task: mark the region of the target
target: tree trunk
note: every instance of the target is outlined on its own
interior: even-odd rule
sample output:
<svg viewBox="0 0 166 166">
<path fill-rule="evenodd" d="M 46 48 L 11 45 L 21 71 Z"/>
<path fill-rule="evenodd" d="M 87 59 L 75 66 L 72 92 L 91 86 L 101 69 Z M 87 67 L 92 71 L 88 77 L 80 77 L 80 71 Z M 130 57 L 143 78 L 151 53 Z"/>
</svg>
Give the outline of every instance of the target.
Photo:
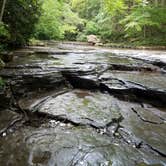
<svg viewBox="0 0 166 166">
<path fill-rule="evenodd" d="M 2 22 L 4 12 L 6 3 L 7 0 L 3 0 L 1 11 L 0 16 L 0 22 Z"/>
<path fill-rule="evenodd" d="M 165 0 L 162 0 L 161 3 L 162 7 L 166 6 L 165 5 Z"/>
<path fill-rule="evenodd" d="M 155 6 L 158 6 L 158 0 L 155 0 Z"/>
</svg>

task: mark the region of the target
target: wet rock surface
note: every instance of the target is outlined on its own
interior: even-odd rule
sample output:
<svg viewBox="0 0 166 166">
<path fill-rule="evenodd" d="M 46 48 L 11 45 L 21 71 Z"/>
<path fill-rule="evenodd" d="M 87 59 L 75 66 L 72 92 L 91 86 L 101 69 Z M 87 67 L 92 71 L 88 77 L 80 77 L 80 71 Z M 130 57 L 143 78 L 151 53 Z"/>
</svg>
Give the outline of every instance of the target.
<svg viewBox="0 0 166 166">
<path fill-rule="evenodd" d="M 38 111 L 43 113 L 52 115 L 53 116 L 58 117 L 60 116 L 61 118 L 68 119 L 73 122 L 79 124 L 94 126 L 96 128 L 103 128 L 108 125 L 108 124 L 114 120 L 119 122 L 122 118 L 121 114 L 120 114 L 118 105 L 113 101 L 115 100 L 108 95 L 109 94 L 94 93 L 86 91 L 75 90 L 75 91 L 67 93 L 64 94 L 51 99 L 46 102 L 38 108 Z"/>
<path fill-rule="evenodd" d="M 96 166 L 101 165 L 116 165 L 120 166 L 129 165 L 133 166 L 142 164 L 147 165 L 163 165 L 165 159 L 161 157 L 150 153 L 143 150 L 140 151 L 128 145 L 121 144 L 117 141 L 113 141 L 108 137 L 104 135 L 100 135 L 93 130 L 88 128 L 80 128 L 68 127 L 61 127 L 51 128 L 43 127 L 38 129 L 30 128 L 22 129 L 7 137 L 0 142 L 2 151 L 0 156 L 1 164 L 14 165 L 14 166 L 18 164 L 23 165 L 43 165 L 41 166 L 50 165 L 65 165 L 63 166 L 72 165 L 94 165 Z M 12 144 L 7 151 L 5 147 Z M 5 154 L 6 156 L 6 160 L 4 160 Z"/>
<path fill-rule="evenodd" d="M 2 132 L 3 129 L 7 126 L 17 117 L 18 117 L 18 114 L 14 112 L 7 110 L 2 110 L 4 111 L 0 111 L 0 131 Z"/>
<path fill-rule="evenodd" d="M 14 52 L 14 58 L 12 62 L 8 63 L 4 69 L 0 71 L 0 76 L 4 78 L 6 82 L 6 87 L 0 95 L 1 100 L 7 97 L 7 102 L 2 100 L 0 104 L 0 128 L 1 132 L 0 143 L 0 161 L 4 166 L 9 165 L 15 166 L 22 165 L 58 166 L 91 165 L 96 166 L 100 165 L 107 166 L 128 166 L 157 165 L 166 166 L 166 89 L 165 62 L 166 53 L 164 52 L 130 50 L 112 50 L 83 45 L 79 45 L 67 43 L 53 43 L 49 42 L 46 47 L 28 47 Z M 4 110 L 7 106 L 10 110 Z M 8 103 L 4 108 L 4 103 Z"/>
</svg>

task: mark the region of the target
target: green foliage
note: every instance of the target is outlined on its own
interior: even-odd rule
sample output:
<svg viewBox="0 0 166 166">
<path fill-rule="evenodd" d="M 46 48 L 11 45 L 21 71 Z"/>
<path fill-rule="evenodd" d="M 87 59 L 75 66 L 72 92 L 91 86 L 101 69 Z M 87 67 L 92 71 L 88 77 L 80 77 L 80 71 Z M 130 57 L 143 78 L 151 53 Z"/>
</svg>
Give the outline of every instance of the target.
<svg viewBox="0 0 166 166">
<path fill-rule="evenodd" d="M 148 28 L 155 29 L 159 30 L 157 31 L 162 31 L 162 24 L 165 24 L 166 22 L 166 17 L 165 12 L 166 14 L 166 10 L 165 8 L 146 6 L 143 7 L 141 6 L 138 7 L 133 9 L 130 15 L 126 16 L 120 23 L 122 23 L 123 24 L 125 28 L 126 36 L 132 36 L 138 34 L 143 33 L 143 30 L 148 30 Z M 145 28 L 147 29 L 144 29 Z"/>
<path fill-rule="evenodd" d="M 7 0 L 7 1 L 4 13 L 3 21 L 6 25 L 6 29 L 7 29 L 10 35 L 10 39 L 7 42 L 13 45 L 21 45 L 26 43 L 31 35 L 33 34 L 34 30 L 34 26 L 37 21 L 40 14 L 40 1 L 38 0 Z M 0 4 L 1 5 L 2 1 Z"/>
<path fill-rule="evenodd" d="M 0 38 L 1 40 L 5 40 L 10 38 L 10 35 L 7 29 L 7 27 L 4 23 L 0 22 Z"/>
<path fill-rule="evenodd" d="M 118 14 L 124 12 L 124 11 L 127 7 L 124 0 L 104 0 L 105 4 L 105 6 L 108 12 L 112 15 L 116 15 L 118 12 Z"/>
<path fill-rule="evenodd" d="M 3 23 L 0 23 L 0 38 L 1 42 L 0 49 L 4 49 L 6 43 L 17 45 L 26 44 L 29 38 L 43 39 L 68 40 L 72 40 L 87 41 L 86 36 L 92 34 L 99 36 L 103 42 L 113 42 L 134 41 L 138 42 L 144 40 L 146 45 L 153 36 L 159 43 L 164 44 L 166 36 L 166 7 L 164 1 L 140 0 L 69 0 L 7 0 L 3 19 Z M 0 1 L 0 5 L 2 6 L 2 1 Z M 32 39 L 30 42 L 34 42 Z"/>
<path fill-rule="evenodd" d="M 114 40 L 116 37 L 116 33 L 118 37 L 121 36 L 122 33 L 118 31 L 117 30 L 121 27 L 120 23 L 118 28 L 116 25 L 117 25 L 116 20 L 117 16 L 114 14 L 121 10 L 122 12 L 125 8 L 125 7 L 124 3 L 119 3 L 119 0 L 117 3 L 113 2 L 114 6 L 116 3 L 116 12 L 111 12 L 111 10 L 107 10 L 111 4 L 111 1 L 107 1 L 107 7 L 106 5 L 106 1 L 100 0 L 96 1 L 98 0 L 73 0 L 72 6 L 74 10 L 78 12 L 80 17 L 86 19 L 86 23 L 84 28 L 82 32 L 81 31 L 77 37 L 78 41 L 79 40 L 85 41 L 87 35 L 93 34 L 96 35 L 100 36 L 100 38 L 104 41 Z M 118 18 L 119 20 L 119 15 Z M 95 16 L 94 14 L 95 12 Z"/>
<path fill-rule="evenodd" d="M 64 35 L 64 39 L 69 40 L 76 40 L 76 36 L 78 35 L 78 31 L 81 30 L 82 27 L 84 23 L 84 20 L 80 18 L 79 17 L 77 13 L 75 13 L 71 10 L 71 6 L 69 4 L 65 3 L 64 2 L 63 9 L 62 18 L 63 18 L 61 22 L 62 26 L 63 33 Z"/>
<path fill-rule="evenodd" d="M 94 18 L 98 13 L 98 12 L 100 9 L 102 4 L 102 0 L 72 0 L 72 9 L 78 13 L 80 17 L 86 19 L 90 20 Z"/>
<path fill-rule="evenodd" d="M 86 34 L 81 32 L 82 33 L 78 33 L 76 40 L 79 41 L 86 42 L 87 40 L 87 35 Z"/>
<path fill-rule="evenodd" d="M 36 25 L 36 29 L 35 36 L 40 39 L 56 39 L 56 40 L 65 38 L 70 40 L 74 40 L 77 34 L 77 29 L 79 25 L 83 24 L 83 20 L 79 18 L 77 14 L 73 12 L 68 4 L 58 0 L 46 0 L 48 1 L 44 1 L 42 8 L 43 11 L 38 24 Z"/>
<path fill-rule="evenodd" d="M 63 36 L 64 34 L 63 39 L 71 41 L 75 41 L 76 40 L 77 32 L 78 34 L 77 30 L 78 29 L 74 26 L 67 24 L 62 26 L 63 30 Z"/>
<path fill-rule="evenodd" d="M 136 41 L 133 43 L 137 46 L 166 46 L 166 41 L 164 36 L 158 35 L 160 36 L 155 36 L 155 39 L 154 37 L 142 38 L 143 39 L 140 38 Z"/>
<path fill-rule="evenodd" d="M 119 1 L 113 0 L 105 0 L 105 8 L 109 13 L 112 18 L 111 29 L 112 33 L 111 37 L 117 34 L 122 34 L 119 36 L 121 36 L 124 41 L 124 38 L 121 35 L 122 35 L 129 40 L 133 38 L 137 38 L 137 40 L 143 40 L 147 41 L 145 43 L 150 40 L 146 40 L 145 37 L 147 38 L 151 38 L 151 36 L 159 36 L 161 37 L 162 35 L 166 37 L 166 32 L 165 27 L 166 21 L 166 17 L 165 12 L 166 14 L 166 8 L 164 5 L 163 1 L 137 0 L 130 1 L 124 0 L 117 0 Z M 160 41 L 162 40 L 157 40 Z"/>
<path fill-rule="evenodd" d="M 10 40 L 10 34 L 8 30 L 7 29 L 7 25 L 6 25 L 2 22 L 0 22 L 0 42 L 1 40 L 0 47 L 0 52 L 5 50 L 6 46 L 6 42 Z M 3 63 L 0 63 L 0 67 L 1 65 Z"/>
<path fill-rule="evenodd" d="M 90 22 L 87 22 L 85 29 L 85 33 L 88 35 L 92 34 L 97 35 L 99 34 L 99 28 L 96 22 L 92 21 L 88 21 Z"/>
<path fill-rule="evenodd" d="M 104 11 L 101 11 L 96 17 L 95 19 L 99 28 L 99 35 L 100 35 L 102 40 L 106 41 L 107 39 L 109 40 L 111 38 L 113 29 L 112 19 L 113 18 Z"/>
<path fill-rule="evenodd" d="M 42 14 L 39 20 L 39 22 L 36 26 L 35 36 L 40 39 L 61 39 L 63 36 L 63 32 L 61 28 L 60 27 L 60 17 L 62 13 L 62 9 L 61 11 L 62 6 L 61 2 L 60 2 L 57 0 L 47 0 L 46 2 L 45 0 L 42 6 Z"/>
</svg>

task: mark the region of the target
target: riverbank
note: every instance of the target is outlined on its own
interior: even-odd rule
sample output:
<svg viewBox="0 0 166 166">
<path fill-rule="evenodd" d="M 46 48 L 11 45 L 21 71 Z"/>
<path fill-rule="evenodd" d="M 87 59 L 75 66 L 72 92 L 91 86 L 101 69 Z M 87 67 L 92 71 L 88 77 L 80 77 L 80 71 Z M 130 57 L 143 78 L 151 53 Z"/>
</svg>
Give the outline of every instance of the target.
<svg viewBox="0 0 166 166">
<path fill-rule="evenodd" d="M 122 48 L 127 49 L 131 49 L 146 50 L 164 50 L 165 52 L 166 48 L 166 45 L 154 45 L 150 46 L 146 45 L 137 45 L 139 46 L 132 44 L 134 45 L 129 44 L 119 43 L 98 43 L 94 46 L 97 46 L 103 48 L 115 48 L 124 49 Z M 89 46 L 91 45 L 87 42 L 70 41 L 57 41 L 54 40 L 50 41 L 49 40 L 49 45 L 50 43 L 51 42 L 53 44 L 60 43 L 69 44 L 80 45 Z M 33 46 L 46 46 L 48 41 L 39 41 L 37 40 L 32 42 L 28 45 Z"/>
<path fill-rule="evenodd" d="M 103 45 L 104 47 L 117 48 L 123 48 L 132 49 L 147 50 L 166 50 L 166 46 L 156 46 L 158 45 L 154 46 L 156 45 L 152 46 L 149 46 L 145 45 L 139 46 L 127 44 L 122 44 L 124 43 L 120 44 L 122 43 L 117 44 L 119 43 L 107 43 Z"/>
</svg>

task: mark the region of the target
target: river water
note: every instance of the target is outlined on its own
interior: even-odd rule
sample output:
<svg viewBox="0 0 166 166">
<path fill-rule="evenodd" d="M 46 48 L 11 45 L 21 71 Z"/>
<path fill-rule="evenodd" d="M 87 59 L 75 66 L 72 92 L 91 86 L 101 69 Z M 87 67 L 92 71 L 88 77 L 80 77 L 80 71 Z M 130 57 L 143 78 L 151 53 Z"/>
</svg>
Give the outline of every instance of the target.
<svg viewBox="0 0 166 166">
<path fill-rule="evenodd" d="M 12 62 L 8 63 L 4 69 L 0 71 L 0 76 L 6 80 L 7 86 L 4 90 L 5 97 L 1 99 L 1 103 L 6 106 L 0 110 L 0 129 L 1 133 L 0 142 L 0 165 L 5 166 L 102 166 L 166 166 L 166 71 L 166 51 L 157 51 L 112 49 L 82 45 L 78 43 L 64 43 L 48 42 L 45 47 L 38 46 L 28 47 L 14 51 L 14 58 Z"/>
</svg>

